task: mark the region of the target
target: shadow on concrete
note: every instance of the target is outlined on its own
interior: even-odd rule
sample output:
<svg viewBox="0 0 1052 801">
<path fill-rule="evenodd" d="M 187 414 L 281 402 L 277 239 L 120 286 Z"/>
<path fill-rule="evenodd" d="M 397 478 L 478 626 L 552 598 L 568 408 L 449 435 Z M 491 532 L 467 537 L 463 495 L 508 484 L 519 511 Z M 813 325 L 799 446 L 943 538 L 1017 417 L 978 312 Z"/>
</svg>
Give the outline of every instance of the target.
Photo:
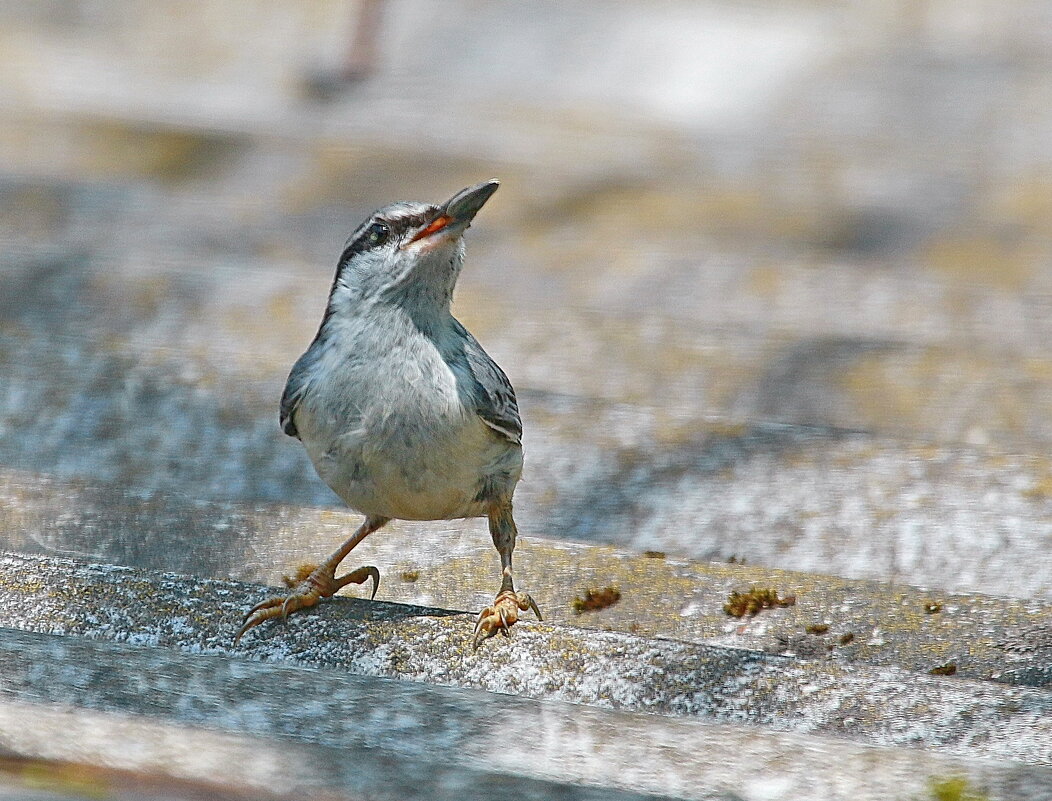
<svg viewBox="0 0 1052 801">
<path fill-rule="evenodd" d="M 554 507 L 552 530 L 559 531 L 562 537 L 597 542 L 609 541 L 613 530 L 628 533 L 655 513 L 654 498 L 666 496 L 686 479 L 695 479 L 694 490 L 699 493 L 722 491 L 715 482 L 723 473 L 759 456 L 805 450 L 817 443 L 836 441 L 860 433 L 844 429 L 776 423 L 754 423 L 720 430 L 703 432 L 680 445 L 659 451 L 649 448 L 626 449 L 617 454 L 613 468 L 592 474 L 573 491 L 565 493 L 562 502 Z"/>
<path fill-rule="evenodd" d="M 787 348 L 782 355 L 772 361 L 757 382 L 755 391 L 745 395 L 748 417 L 758 419 L 813 426 L 831 425 L 837 409 L 842 405 L 841 393 L 836 386 L 838 373 L 866 356 L 888 352 L 903 348 L 901 344 L 880 340 L 820 337 L 802 340 Z"/>
<path fill-rule="evenodd" d="M 419 606 L 400 603 L 342 596 L 338 596 L 327 600 L 322 604 L 317 605 L 316 610 L 329 610 L 325 613 L 337 619 L 353 621 L 380 621 L 395 622 L 418 618 L 437 618 L 476 614 L 463 610 L 454 610 L 435 607 Z"/>
</svg>

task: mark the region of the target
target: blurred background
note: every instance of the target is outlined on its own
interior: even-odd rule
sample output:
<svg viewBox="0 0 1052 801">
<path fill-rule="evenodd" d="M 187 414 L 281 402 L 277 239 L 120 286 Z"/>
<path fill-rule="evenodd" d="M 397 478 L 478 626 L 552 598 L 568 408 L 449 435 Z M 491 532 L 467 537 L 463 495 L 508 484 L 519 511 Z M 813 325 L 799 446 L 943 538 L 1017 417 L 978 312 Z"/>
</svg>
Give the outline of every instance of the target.
<svg viewBox="0 0 1052 801">
<path fill-rule="evenodd" d="M 526 430 L 526 470 L 516 498 L 522 534 L 617 544 L 634 550 L 1027 597 L 1052 598 L 1052 4 L 1035 0 L 773 0 L 560 0 L 207 0 L 192 4 L 158 0 L 0 1 L 0 537 L 5 548 L 271 583 L 299 562 L 329 553 L 355 522 L 277 425 L 277 405 L 289 367 L 314 336 L 343 241 L 369 211 L 395 200 L 441 201 L 463 186 L 497 176 L 503 185 L 471 230 L 455 311 L 516 383 Z M 487 539 L 479 520 L 392 525 L 387 546 L 425 542 L 429 530 Z"/>
</svg>

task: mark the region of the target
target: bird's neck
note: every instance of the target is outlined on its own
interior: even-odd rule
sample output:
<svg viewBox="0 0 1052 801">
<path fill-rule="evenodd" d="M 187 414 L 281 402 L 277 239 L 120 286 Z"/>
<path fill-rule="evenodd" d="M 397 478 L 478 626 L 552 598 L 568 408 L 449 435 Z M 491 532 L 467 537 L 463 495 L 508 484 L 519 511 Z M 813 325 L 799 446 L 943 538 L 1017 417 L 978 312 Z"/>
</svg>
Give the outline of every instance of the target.
<svg viewBox="0 0 1052 801">
<path fill-rule="evenodd" d="M 400 308 L 416 328 L 429 337 L 437 341 L 452 325 L 452 316 L 449 301 L 440 304 L 424 303 L 410 303 L 402 304 Z"/>
<path fill-rule="evenodd" d="M 439 277 L 422 275 L 418 273 L 392 290 L 384 300 L 404 313 L 419 330 L 433 338 L 440 336 L 452 323 L 451 307 L 453 288 L 453 280 L 441 280 L 444 276 Z"/>
</svg>

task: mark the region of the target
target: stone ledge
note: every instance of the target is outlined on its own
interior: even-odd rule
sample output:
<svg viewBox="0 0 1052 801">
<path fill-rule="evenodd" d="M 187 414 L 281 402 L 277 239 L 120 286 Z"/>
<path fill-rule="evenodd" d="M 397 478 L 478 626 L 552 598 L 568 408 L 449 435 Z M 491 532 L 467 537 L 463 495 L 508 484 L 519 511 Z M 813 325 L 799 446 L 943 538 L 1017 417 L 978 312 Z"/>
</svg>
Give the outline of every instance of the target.
<svg viewBox="0 0 1052 801">
<path fill-rule="evenodd" d="M 743 565 L 646 556 L 611 547 L 522 536 L 515 555 L 519 584 L 535 596 L 548 622 L 851 663 L 896 667 L 924 673 L 952 663 L 957 677 L 1052 688 L 1052 603 L 1038 599 L 1014 599 Z M 94 553 L 92 560 L 220 578 L 272 581 L 306 560 L 326 556 L 361 520 L 349 511 L 260 504 L 206 502 L 172 492 L 146 492 L 126 487 L 104 487 L 0 469 L 0 529 L 6 550 L 48 549 L 62 553 Z M 383 575 L 377 598 L 419 606 L 478 609 L 488 603 L 496 590 L 498 562 L 482 521 L 454 521 L 433 525 L 395 522 L 355 550 L 353 564 L 376 564 Z M 796 605 L 737 620 L 722 611 L 730 592 L 761 586 L 796 596 Z M 574 615 L 571 602 L 590 588 L 615 587 L 622 593 L 617 604 L 598 612 Z"/>
<path fill-rule="evenodd" d="M 630 553 L 618 548 L 529 538 L 516 551 L 518 574 L 540 601 L 547 620 L 568 625 L 790 655 L 836 663 L 890 666 L 924 673 L 951 663 L 957 677 L 1052 688 L 1052 604 L 1037 600 L 1012 599 L 736 564 L 691 561 Z M 384 588 L 384 597 L 401 602 L 455 607 L 466 599 L 484 603 L 491 591 L 494 557 L 484 537 L 469 538 L 429 533 L 428 549 L 405 543 L 405 539 L 378 539 L 374 552 L 390 579 Z M 794 605 L 740 618 L 730 617 L 723 608 L 732 592 L 766 587 L 796 599 Z M 575 614 L 570 601 L 590 588 L 616 587 L 621 595 L 616 604 L 600 611 Z M 412 583 L 397 580 L 406 570 L 419 574 Z"/>
<path fill-rule="evenodd" d="M 252 662 L 217 654 L 188 654 L 173 650 L 0 629 L 0 746 L 26 757 L 69 760 L 208 784 L 235 797 L 293 798 L 297 796 L 410 799 L 642 799 L 654 796 L 729 801 L 754 799 L 806 801 L 928 799 L 934 782 L 956 780 L 992 798 L 1035 801 L 1052 793 L 1052 768 L 969 759 L 912 748 L 881 747 L 830 738 L 612 710 L 282 664 Z"/>
<path fill-rule="evenodd" d="M 1052 691 L 969 680 L 939 678 L 890 668 L 812 661 L 710 645 L 584 629 L 549 623 L 520 623 L 510 641 L 497 637 L 475 652 L 470 649 L 471 615 L 449 610 L 340 598 L 279 624 L 255 628 L 237 648 L 231 642 L 244 609 L 273 592 L 263 587 L 7 553 L 0 561 L 0 626 L 170 648 L 284 664 L 336 668 L 342 672 L 402 679 L 679 718 L 764 725 L 777 730 L 838 736 L 881 745 L 919 745 L 973 758 L 1007 759 L 1027 763 L 1052 764 Z"/>
</svg>

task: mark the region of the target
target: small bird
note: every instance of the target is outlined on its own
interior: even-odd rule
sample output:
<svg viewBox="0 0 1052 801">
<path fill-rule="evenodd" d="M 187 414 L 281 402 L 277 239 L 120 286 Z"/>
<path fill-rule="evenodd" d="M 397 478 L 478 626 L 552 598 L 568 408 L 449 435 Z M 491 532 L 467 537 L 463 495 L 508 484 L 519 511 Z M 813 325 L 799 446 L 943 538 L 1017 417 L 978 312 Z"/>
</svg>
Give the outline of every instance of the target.
<svg viewBox="0 0 1052 801">
<path fill-rule="evenodd" d="M 375 597 L 380 571 L 370 565 L 336 577 L 337 565 L 364 539 L 391 520 L 437 520 L 485 516 L 503 568 L 500 588 L 492 605 L 481 611 L 474 628 L 473 647 L 499 632 L 507 635 L 522 610 L 541 614 L 531 596 L 513 589 L 512 558 L 517 532 L 512 513 L 512 496 L 522 470 L 522 426 L 514 391 L 508 377 L 450 311 L 454 288 L 464 260 L 463 233 L 500 184 L 494 179 L 462 190 L 441 206 L 401 201 L 376 211 L 357 228 L 343 249 L 320 327 L 311 345 L 291 369 L 280 404 L 280 423 L 285 433 L 301 440 L 319 476 L 353 509 L 365 515 L 365 521 L 343 545 L 301 580 L 288 596 L 268 599 L 249 611 L 235 641 L 261 622 L 313 605 L 351 583 L 360 584 L 371 578 Z"/>
</svg>

